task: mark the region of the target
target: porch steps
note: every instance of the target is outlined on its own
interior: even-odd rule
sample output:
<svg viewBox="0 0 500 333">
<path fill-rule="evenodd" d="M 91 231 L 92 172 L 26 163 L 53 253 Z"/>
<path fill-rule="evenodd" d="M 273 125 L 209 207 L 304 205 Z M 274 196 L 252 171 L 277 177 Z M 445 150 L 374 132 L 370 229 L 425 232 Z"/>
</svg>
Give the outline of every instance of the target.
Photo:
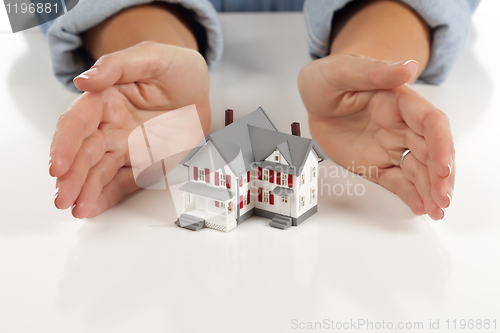
<svg viewBox="0 0 500 333">
<path fill-rule="evenodd" d="M 276 214 L 273 218 L 269 224 L 272 227 L 278 228 L 283 230 L 291 226 L 292 224 L 292 219 L 291 217 L 283 216 L 285 215 Z"/>
<path fill-rule="evenodd" d="M 205 227 L 205 221 L 203 218 L 197 217 L 187 214 L 181 214 L 179 218 L 175 221 L 175 224 L 180 227 L 194 231 L 200 230 L 201 229 Z"/>
</svg>

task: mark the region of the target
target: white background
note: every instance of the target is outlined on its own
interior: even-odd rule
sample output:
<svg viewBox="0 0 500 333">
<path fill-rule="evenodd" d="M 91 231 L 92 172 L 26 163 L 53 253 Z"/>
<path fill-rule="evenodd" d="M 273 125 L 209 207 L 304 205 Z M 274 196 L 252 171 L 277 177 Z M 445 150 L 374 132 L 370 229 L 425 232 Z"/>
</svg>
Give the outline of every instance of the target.
<svg viewBox="0 0 500 333">
<path fill-rule="evenodd" d="M 193 232 L 173 226 L 175 215 L 168 192 L 151 190 L 139 192 L 104 214 L 91 220 L 74 220 L 69 211 L 57 211 L 53 205 L 54 179 L 49 177 L 47 169 L 49 146 L 57 118 L 78 95 L 67 91 L 53 77 L 43 36 L 36 29 L 25 33 L 0 33 L 0 154 L 2 163 L 0 179 L 0 332 L 294 332 L 290 321 L 347 321 L 360 318 L 373 321 L 410 322 L 423 321 L 428 331 L 429 320 L 440 320 L 440 330 L 447 333 L 445 319 L 496 319 L 500 331 L 499 153 L 500 125 L 500 50 L 498 41 L 500 1 L 484 0 L 473 17 L 473 27 L 465 50 L 447 82 L 440 87 L 418 85 L 414 86 L 449 115 L 455 136 L 458 168 L 454 199 L 443 221 L 435 222 L 426 217 L 415 217 L 397 197 L 380 187 L 352 176 L 324 179 L 328 185 L 362 184 L 366 190 L 363 196 L 323 194 L 319 199 L 319 212 L 300 226 L 283 231 L 269 227 L 266 219 L 252 218 L 228 234 L 210 229 Z M 221 16 L 226 43 L 224 59 L 212 75 L 213 132 L 223 126 L 223 109 L 234 108 L 236 119 L 262 106 L 280 131 L 289 131 L 291 121 L 301 121 L 303 136 L 308 136 L 307 118 L 296 87 L 296 76 L 308 60 L 302 14 L 235 14 Z M 2 5 L 0 30 L 9 30 Z M 331 160 L 323 166 L 336 167 Z"/>
</svg>

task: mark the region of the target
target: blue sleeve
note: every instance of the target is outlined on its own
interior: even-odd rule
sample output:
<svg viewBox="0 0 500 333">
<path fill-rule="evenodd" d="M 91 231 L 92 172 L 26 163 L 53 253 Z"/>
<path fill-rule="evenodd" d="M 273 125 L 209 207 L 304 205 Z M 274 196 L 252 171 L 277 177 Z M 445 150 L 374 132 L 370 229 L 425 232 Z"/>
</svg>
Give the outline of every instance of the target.
<svg viewBox="0 0 500 333">
<path fill-rule="evenodd" d="M 425 83 L 438 84 L 444 82 L 463 49 L 470 28 L 471 16 L 481 0 L 446 0 L 432 1 L 410 0 L 400 0 L 417 12 L 430 27 L 433 33 L 430 58 L 427 67 L 418 80 Z M 332 23 L 335 18 L 335 12 L 344 7 L 350 0 L 306 0 L 304 4 L 304 14 L 306 23 L 308 43 L 310 54 L 315 59 L 328 56 L 330 47 L 330 36 Z"/>
<path fill-rule="evenodd" d="M 62 16 L 40 26 L 47 38 L 53 70 L 58 80 L 68 87 L 76 90 L 73 82 L 73 78 L 93 65 L 93 61 L 84 49 L 80 34 L 126 8 L 153 2 L 153 0 L 81 0 L 74 8 Z M 223 46 L 222 31 L 213 5 L 207 0 L 160 0 L 173 4 L 180 4 L 183 10 L 199 44 L 200 50 L 204 56 L 210 69 L 216 65 L 222 56 Z"/>
</svg>

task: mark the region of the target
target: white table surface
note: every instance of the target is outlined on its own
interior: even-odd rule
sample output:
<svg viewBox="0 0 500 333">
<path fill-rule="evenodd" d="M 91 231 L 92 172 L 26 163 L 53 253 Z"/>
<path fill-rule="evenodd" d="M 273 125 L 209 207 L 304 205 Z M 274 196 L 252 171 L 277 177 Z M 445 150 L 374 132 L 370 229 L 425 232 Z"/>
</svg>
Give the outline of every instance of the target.
<svg viewBox="0 0 500 333">
<path fill-rule="evenodd" d="M 1 187 L 0 202 L 0 332 L 284 332 L 301 331 L 292 324 L 330 320 L 342 322 L 363 319 L 377 323 L 422 322 L 426 326 L 418 332 L 429 331 L 429 322 L 440 320 L 440 331 L 448 332 L 446 320 L 490 319 L 500 331 L 500 241 L 499 206 L 500 93 L 499 1 L 485 0 L 473 18 L 473 28 L 465 50 L 449 79 L 441 86 L 414 86 L 449 115 L 455 135 L 458 170 L 454 200 L 443 221 L 435 222 L 426 217 L 415 217 L 398 198 L 381 187 L 350 175 L 324 179 L 327 185 L 361 184 L 365 195 L 322 195 L 319 199 L 319 212 L 300 226 L 283 231 L 269 227 L 268 220 L 254 217 L 227 234 L 210 229 L 192 232 L 175 226 L 171 199 L 166 191 L 143 190 L 102 215 L 90 220 L 75 220 L 68 211 L 57 211 L 52 204 L 55 180 L 48 176 L 47 165 L 49 147 L 57 118 L 77 95 L 60 86 L 51 74 L 46 47 L 40 32 L 0 33 L 0 103 L 2 120 L 0 124 Z M 301 121 L 303 136 L 308 136 L 306 115 L 296 87 L 296 78 L 301 66 L 308 61 L 302 14 L 237 14 L 221 16 L 226 43 L 224 58 L 212 76 L 213 131 L 223 126 L 223 109 L 233 108 L 237 119 L 261 105 L 280 130 L 289 131 L 291 121 Z M 331 160 L 325 166 L 336 167 Z"/>
</svg>

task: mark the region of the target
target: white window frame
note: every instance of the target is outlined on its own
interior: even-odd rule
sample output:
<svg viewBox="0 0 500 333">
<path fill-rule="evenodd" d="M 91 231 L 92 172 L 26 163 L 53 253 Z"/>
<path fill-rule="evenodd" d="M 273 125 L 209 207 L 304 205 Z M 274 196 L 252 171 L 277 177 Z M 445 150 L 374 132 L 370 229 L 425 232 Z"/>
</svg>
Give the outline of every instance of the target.
<svg viewBox="0 0 500 333">
<path fill-rule="evenodd" d="M 315 166 L 311 166 L 311 177 L 310 181 L 312 182 L 313 180 L 316 176 L 316 168 Z"/>
<path fill-rule="evenodd" d="M 265 169 L 264 167 L 263 172 L 263 180 L 265 181 L 269 181 L 269 169 Z"/>
<path fill-rule="evenodd" d="M 225 208 L 225 203 L 221 201 L 219 203 L 219 207 L 221 208 Z"/>
<path fill-rule="evenodd" d="M 300 178 L 300 183 L 299 188 L 301 188 L 301 186 L 305 184 L 305 173 L 303 173 Z"/>
<path fill-rule="evenodd" d="M 274 158 L 275 162 L 279 162 L 279 153 L 275 153 L 275 160 Z"/>
<path fill-rule="evenodd" d="M 265 203 L 269 203 L 269 193 L 268 191 L 264 191 L 263 194 L 263 202 Z"/>
<path fill-rule="evenodd" d="M 219 178 L 219 186 L 221 186 L 225 187 L 226 185 L 226 175 L 222 173 L 220 173 Z"/>
<path fill-rule="evenodd" d="M 279 185 L 287 185 L 288 179 L 288 174 L 284 173 L 282 173 L 281 176 L 281 184 Z"/>
<path fill-rule="evenodd" d="M 310 203 L 312 203 L 312 200 L 316 198 L 316 189 L 314 186 L 312 189 L 311 187 L 310 194 Z"/>
<path fill-rule="evenodd" d="M 302 195 L 300 195 L 299 200 L 299 204 L 300 202 L 299 207 L 301 208 L 305 206 L 305 197 L 302 193 Z"/>
<path fill-rule="evenodd" d="M 282 198 L 282 202 L 284 203 L 288 203 L 288 198 L 284 196 Z"/>
<path fill-rule="evenodd" d="M 201 181 L 205 181 L 205 170 L 203 168 L 199 168 L 198 173 L 199 173 L 198 176 L 198 180 Z"/>
</svg>

